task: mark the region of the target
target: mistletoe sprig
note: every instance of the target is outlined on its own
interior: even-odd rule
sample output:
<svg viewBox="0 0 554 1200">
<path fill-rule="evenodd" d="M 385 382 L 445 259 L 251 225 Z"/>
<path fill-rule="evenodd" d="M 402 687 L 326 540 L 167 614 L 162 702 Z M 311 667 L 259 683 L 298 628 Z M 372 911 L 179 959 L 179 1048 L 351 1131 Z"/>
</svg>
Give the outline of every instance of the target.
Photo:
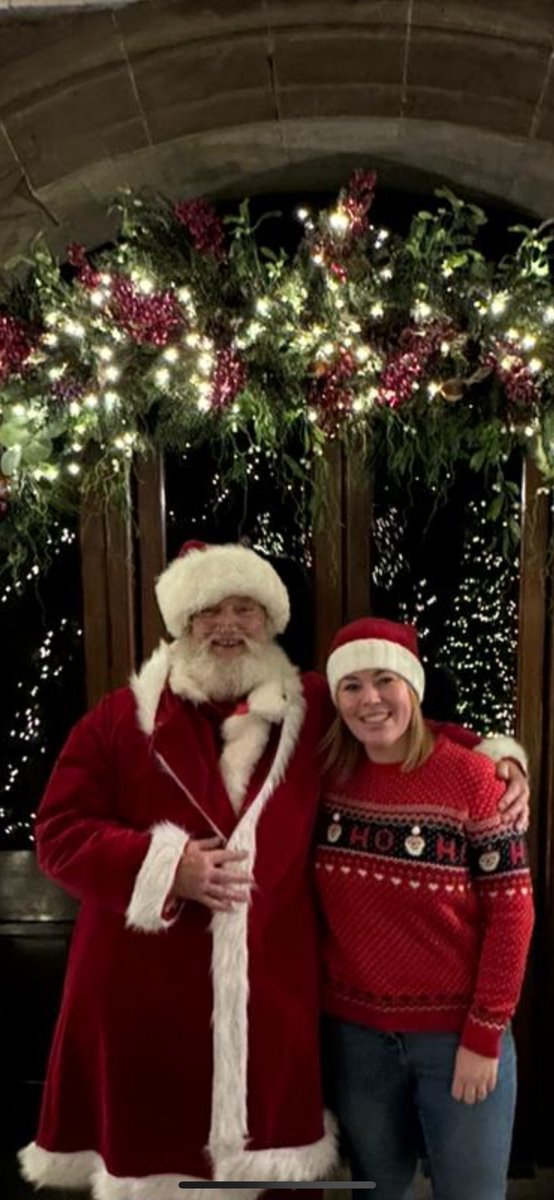
<svg viewBox="0 0 554 1200">
<path fill-rule="evenodd" d="M 433 211 L 417 212 L 404 239 L 370 222 L 377 177 L 370 171 L 357 171 L 330 210 L 299 212 L 303 235 L 294 254 L 265 247 L 263 220 L 252 226 L 247 202 L 223 220 L 204 198 L 176 202 L 123 193 L 118 200 L 120 235 L 114 247 L 95 254 L 73 244 L 61 266 L 41 240 L 31 247 L 26 284 L 8 287 L 0 308 L 0 555 L 17 569 L 31 549 L 39 558 L 54 516 L 77 503 L 83 490 L 93 487 L 109 498 L 121 497 L 132 460 L 150 447 L 187 449 L 202 439 L 240 446 L 241 435 L 262 446 L 287 485 L 303 477 L 320 478 L 310 467 L 333 437 L 386 455 L 389 472 L 401 479 L 422 473 L 433 487 L 444 488 L 462 463 L 491 474 L 491 517 L 502 517 L 503 466 L 516 445 L 525 446 L 538 461 L 548 486 L 554 484 L 554 292 L 550 266 L 552 235 L 549 227 L 516 229 L 517 247 L 498 264 L 486 260 L 477 244 L 485 213 L 442 188 Z M 305 447 L 300 464 L 291 458 L 290 445 Z M 232 471 L 240 474 L 242 458 L 237 452 Z"/>
</svg>

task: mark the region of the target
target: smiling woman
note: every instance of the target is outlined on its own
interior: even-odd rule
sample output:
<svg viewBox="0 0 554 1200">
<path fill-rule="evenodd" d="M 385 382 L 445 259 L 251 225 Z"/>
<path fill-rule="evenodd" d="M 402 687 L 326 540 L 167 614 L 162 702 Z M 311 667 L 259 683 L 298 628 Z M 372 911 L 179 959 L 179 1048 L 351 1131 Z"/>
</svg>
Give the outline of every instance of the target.
<svg viewBox="0 0 554 1200">
<path fill-rule="evenodd" d="M 516 1090 L 515 1059 L 510 1023 L 518 999 L 534 917 L 525 844 L 512 828 L 502 823 L 497 807 L 502 788 L 491 762 L 424 726 L 420 707 L 425 681 L 414 627 L 369 617 L 348 624 L 334 637 L 326 671 L 339 722 L 335 738 L 349 737 L 359 753 L 347 763 L 336 759 L 324 782 L 316 868 L 324 919 L 323 946 L 328 1100 L 343 1126 L 355 1180 L 376 1179 L 389 1196 L 407 1195 L 415 1175 L 422 1131 L 435 1194 L 454 1200 L 502 1200 L 505 1193 Z"/>
</svg>

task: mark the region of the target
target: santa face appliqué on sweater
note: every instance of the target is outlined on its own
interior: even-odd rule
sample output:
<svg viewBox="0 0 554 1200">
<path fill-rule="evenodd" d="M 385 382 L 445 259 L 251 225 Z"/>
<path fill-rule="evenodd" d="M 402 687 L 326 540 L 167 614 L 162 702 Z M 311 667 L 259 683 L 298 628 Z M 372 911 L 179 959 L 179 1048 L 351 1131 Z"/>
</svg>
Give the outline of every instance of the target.
<svg viewBox="0 0 554 1200">
<path fill-rule="evenodd" d="M 525 841 L 500 822 L 497 803 L 504 787 L 495 777 L 493 766 L 481 757 L 440 737 L 428 761 L 412 772 L 403 772 L 397 764 L 375 764 L 365 760 L 349 781 L 327 785 L 318 823 L 316 875 L 324 917 L 324 1008 L 334 1015 L 378 1028 L 398 1031 L 439 1030 L 460 1031 L 462 1043 L 479 1053 L 496 1056 L 500 1034 L 514 1011 L 521 985 L 533 917 L 531 889 Z"/>
</svg>

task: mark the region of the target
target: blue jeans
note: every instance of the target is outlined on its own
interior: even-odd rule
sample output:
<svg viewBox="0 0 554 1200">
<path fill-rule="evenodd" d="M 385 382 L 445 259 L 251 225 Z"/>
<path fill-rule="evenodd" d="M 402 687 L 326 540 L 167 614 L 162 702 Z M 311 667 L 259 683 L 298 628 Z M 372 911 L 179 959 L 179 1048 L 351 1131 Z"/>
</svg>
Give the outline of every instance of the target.
<svg viewBox="0 0 554 1200">
<path fill-rule="evenodd" d="M 505 1200 L 516 1092 L 516 1051 L 510 1030 L 503 1035 L 497 1085 L 485 1101 L 472 1105 L 454 1100 L 450 1093 L 459 1035 L 447 1033 L 382 1033 L 364 1026 L 326 1017 L 323 1028 L 323 1054 L 327 1104 L 339 1119 L 352 1169 L 353 1181 L 374 1180 L 377 1188 L 352 1191 L 354 1200 L 413 1200 L 412 1185 L 420 1156 L 428 1158 L 434 1200 Z"/>
</svg>

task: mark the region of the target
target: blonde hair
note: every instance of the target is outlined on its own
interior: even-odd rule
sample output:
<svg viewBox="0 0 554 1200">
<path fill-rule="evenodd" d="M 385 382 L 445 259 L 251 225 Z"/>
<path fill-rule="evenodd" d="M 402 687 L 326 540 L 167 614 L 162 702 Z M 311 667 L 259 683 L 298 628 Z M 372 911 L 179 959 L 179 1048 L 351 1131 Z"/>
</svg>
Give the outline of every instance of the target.
<svg viewBox="0 0 554 1200">
<path fill-rule="evenodd" d="M 338 712 L 319 749 L 323 756 L 322 767 L 324 773 L 331 773 L 342 781 L 351 776 L 358 765 L 366 757 L 362 743 L 352 733 Z M 420 700 L 411 685 L 407 683 L 412 703 L 412 712 L 410 722 L 407 730 L 408 738 L 407 752 L 401 766 L 402 771 L 408 772 L 423 764 L 431 752 L 434 740 L 422 714 Z"/>
</svg>

